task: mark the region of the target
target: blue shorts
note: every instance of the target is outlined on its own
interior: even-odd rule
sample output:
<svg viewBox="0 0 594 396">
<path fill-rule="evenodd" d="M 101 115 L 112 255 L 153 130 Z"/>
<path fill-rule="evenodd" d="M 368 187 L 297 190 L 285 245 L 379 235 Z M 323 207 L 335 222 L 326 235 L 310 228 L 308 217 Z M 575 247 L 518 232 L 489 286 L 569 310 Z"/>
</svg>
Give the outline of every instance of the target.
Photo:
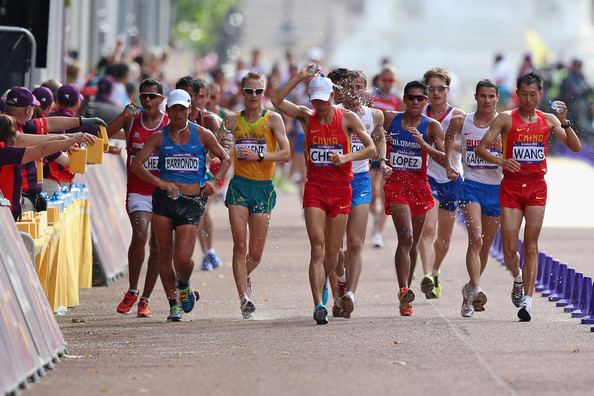
<svg viewBox="0 0 594 396">
<path fill-rule="evenodd" d="M 460 176 L 458 179 L 443 183 L 438 183 L 430 176 L 428 176 L 429 183 L 431 188 L 432 194 L 435 199 L 439 201 L 439 208 L 449 211 L 454 211 L 457 209 L 461 195 L 462 178 Z"/>
<path fill-rule="evenodd" d="M 500 185 L 493 185 L 481 183 L 470 180 L 464 180 L 462 184 L 462 196 L 460 200 L 461 205 L 469 203 L 476 203 L 480 204 L 482 214 L 492 217 L 496 217 L 500 216 Z"/>
<path fill-rule="evenodd" d="M 358 173 L 355 173 L 351 184 L 352 186 L 352 193 L 351 208 L 359 205 L 371 203 L 372 199 L 371 178 L 368 172 L 362 172 Z"/>
<path fill-rule="evenodd" d="M 295 153 L 304 153 L 304 146 L 305 134 L 302 128 L 301 124 L 298 120 L 294 119 L 293 121 L 293 125 L 295 136 Z"/>
</svg>

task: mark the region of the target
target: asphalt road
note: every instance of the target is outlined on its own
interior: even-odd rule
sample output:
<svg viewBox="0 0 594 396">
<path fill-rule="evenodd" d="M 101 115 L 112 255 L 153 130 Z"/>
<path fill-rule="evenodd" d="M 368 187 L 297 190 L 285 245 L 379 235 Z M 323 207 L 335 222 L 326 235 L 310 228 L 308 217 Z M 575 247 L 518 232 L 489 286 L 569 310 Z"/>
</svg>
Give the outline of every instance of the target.
<svg viewBox="0 0 594 396">
<path fill-rule="evenodd" d="M 532 323 L 519 323 L 510 298 L 512 278 L 502 266 L 492 260 L 484 274 L 483 287 L 489 299 L 485 311 L 470 318 L 460 317 L 461 288 L 467 277 L 464 263 L 466 231 L 456 225 L 453 243 L 442 269 L 443 295 L 439 300 L 425 300 L 419 289 L 420 273 L 412 287 L 417 294 L 414 316 L 405 318 L 398 316 L 396 280 L 393 261 L 396 239 L 392 224 L 387 224 L 384 249 L 364 248 L 364 267 L 353 316 L 350 320 L 332 319 L 327 326 L 317 326 L 312 318 L 313 305 L 308 282 L 309 247 L 299 202 L 296 196 L 279 194 L 263 261 L 254 276 L 256 313 L 254 320 L 242 320 L 230 267 L 231 245 L 226 209 L 220 202 L 213 207 L 217 251 L 226 263 L 223 267 L 207 273 L 196 269 L 193 280 L 203 297 L 193 312 L 185 315 L 182 323 L 166 323 L 167 304 L 160 284 L 152 298 L 153 319 L 141 319 L 116 313 L 115 308 L 127 286 L 126 279 L 109 288 L 97 288 L 81 291 L 81 305 L 58 319 L 68 346 L 69 355 L 25 395 L 120 395 L 153 394 L 261 395 L 496 394 L 591 394 L 594 387 L 594 333 L 541 297 L 534 299 Z M 594 276 L 588 248 L 591 244 L 592 229 L 550 228 L 543 231 L 540 248 Z M 202 253 L 195 253 L 197 263 Z"/>
</svg>

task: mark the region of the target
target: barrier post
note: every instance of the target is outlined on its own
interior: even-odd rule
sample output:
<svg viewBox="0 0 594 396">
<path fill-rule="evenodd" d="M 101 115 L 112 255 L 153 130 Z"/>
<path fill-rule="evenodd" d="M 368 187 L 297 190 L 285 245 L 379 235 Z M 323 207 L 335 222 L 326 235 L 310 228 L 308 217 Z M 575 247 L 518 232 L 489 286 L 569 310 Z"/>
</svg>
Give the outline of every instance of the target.
<svg viewBox="0 0 594 396">
<path fill-rule="evenodd" d="M 574 283 L 572 287 L 571 297 L 570 300 L 570 304 L 564 308 L 564 312 L 569 313 L 573 312 L 579 309 L 579 303 L 581 295 L 581 291 L 583 283 L 583 274 L 578 271 L 575 275 Z"/>
<path fill-rule="evenodd" d="M 581 323 L 590 325 L 594 324 L 594 304 L 592 303 L 594 299 L 594 286 L 591 290 L 589 304 L 588 303 L 589 306 L 587 310 L 587 317 L 582 318 Z"/>
<path fill-rule="evenodd" d="M 571 293 L 573 289 L 575 276 L 575 269 L 570 267 L 567 271 L 567 275 L 565 279 L 563 292 L 563 296 L 560 300 L 556 302 L 556 307 L 565 307 L 570 304 Z"/>
<path fill-rule="evenodd" d="M 553 294 L 554 293 L 555 285 L 559 275 L 559 271 L 560 265 L 558 261 L 553 259 L 552 258 L 551 265 L 551 269 L 549 279 L 549 283 L 548 281 L 547 287 L 542 293 L 542 297 L 547 297 Z"/>
<path fill-rule="evenodd" d="M 591 277 L 585 276 L 583 279 L 581 297 L 580 295 L 579 309 L 571 313 L 572 318 L 581 318 L 585 317 L 589 309 L 592 290 L 592 281 Z"/>
<path fill-rule="evenodd" d="M 563 296 L 563 287 L 565 283 L 565 279 L 567 275 L 567 265 L 563 263 L 559 263 L 559 270 L 558 277 L 554 285 L 553 293 L 549 297 L 549 301 L 559 301 Z"/>
<path fill-rule="evenodd" d="M 520 269 L 523 269 L 524 265 L 524 260 L 523 241 L 518 239 L 517 250 L 519 253 L 519 263 Z"/>
<path fill-rule="evenodd" d="M 543 292 L 546 290 L 550 280 L 552 268 L 552 257 L 547 255 L 545 255 L 543 263 L 544 263 L 542 272 L 542 276 L 540 284 L 536 285 L 535 290 L 537 292 Z"/>
<path fill-rule="evenodd" d="M 537 264 L 537 274 L 535 282 L 535 291 L 537 291 L 536 288 L 538 285 L 542 284 L 542 280 L 544 267 L 544 262 L 546 255 L 543 251 L 538 253 Z"/>
</svg>

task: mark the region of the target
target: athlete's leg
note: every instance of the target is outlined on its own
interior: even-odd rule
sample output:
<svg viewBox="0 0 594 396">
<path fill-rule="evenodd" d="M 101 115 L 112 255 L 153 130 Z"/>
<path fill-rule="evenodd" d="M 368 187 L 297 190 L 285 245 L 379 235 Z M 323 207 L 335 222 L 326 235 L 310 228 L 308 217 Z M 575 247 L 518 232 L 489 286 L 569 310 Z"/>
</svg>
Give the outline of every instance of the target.
<svg viewBox="0 0 594 396">
<path fill-rule="evenodd" d="M 129 218 L 132 229 L 132 236 L 128 251 L 129 275 L 129 285 L 131 290 L 138 290 L 138 283 L 142 266 L 144 262 L 145 256 L 146 243 L 149 237 L 149 227 L 152 217 L 152 212 L 136 211 L 129 214 Z"/>
<path fill-rule="evenodd" d="M 434 206 L 426 213 L 425 224 L 421 234 L 418 247 L 424 275 L 430 275 L 434 266 L 435 260 L 436 259 L 435 254 L 434 242 L 435 242 L 437 233 L 438 215 L 439 201 L 434 198 Z"/>
<path fill-rule="evenodd" d="M 310 284 L 314 305 L 320 304 L 322 300 L 322 291 L 325 280 L 324 262 L 325 250 L 325 236 L 326 214 L 322 209 L 314 207 L 306 207 L 304 212 L 306 227 L 310 243 L 310 250 L 309 277 Z"/>
<path fill-rule="evenodd" d="M 480 254 L 481 269 L 480 270 L 481 276 L 484 271 L 486 267 L 488 261 L 489 255 L 489 251 L 496 234 L 499 228 L 499 217 L 490 216 L 482 215 L 482 231 L 483 239 L 482 248 Z"/>
<path fill-rule="evenodd" d="M 351 291 L 355 294 L 362 269 L 362 252 L 364 244 L 369 213 L 369 204 L 361 204 L 352 208 L 348 218 L 347 227 L 347 253 L 346 258 L 347 284 L 347 291 Z"/>
<path fill-rule="evenodd" d="M 176 227 L 175 230 L 174 253 L 173 261 L 178 281 L 183 284 L 189 283 L 193 271 L 194 263 L 192 258 L 197 236 L 197 228 L 195 224 L 184 224 Z"/>
<path fill-rule="evenodd" d="M 545 206 L 526 206 L 524 214 L 525 218 L 524 239 L 523 244 L 524 264 L 522 274 L 523 272 L 524 287 L 526 295 L 532 296 L 534 291 L 536 274 L 537 274 L 538 242 L 539 237 L 543 222 L 545 210 Z"/>
<path fill-rule="evenodd" d="M 404 204 L 398 204 L 392 203 L 390 206 L 393 222 L 397 233 L 398 241 L 395 256 L 395 268 L 399 286 L 399 288 L 408 288 L 410 284 L 409 281 L 410 267 L 411 269 L 410 253 L 413 243 L 413 231 L 411 215 L 409 206 Z"/>
<path fill-rule="evenodd" d="M 144 286 L 142 297 L 149 298 L 156 284 L 157 280 L 159 276 L 159 263 L 158 252 L 155 235 L 154 225 L 151 225 L 149 245 L 149 256 L 148 260 Z"/>
<path fill-rule="evenodd" d="M 324 266 L 325 275 L 324 279 L 334 272 L 338 261 L 339 252 L 344 238 L 348 216 L 345 214 L 339 214 L 333 217 L 326 215 L 325 226 L 325 234 L 324 238 L 325 242 L 323 266 Z"/>
<path fill-rule="evenodd" d="M 383 245 L 383 238 L 382 236 L 387 216 L 384 210 L 384 190 L 383 188 L 385 179 L 381 171 L 370 171 L 372 182 L 372 201 L 370 210 L 374 216 L 372 236 L 379 240 L 374 241 L 375 246 Z M 375 242 L 382 242 L 380 244 Z"/>
<path fill-rule="evenodd" d="M 434 243 L 435 259 L 432 270 L 434 274 L 438 273 L 441 265 L 449 249 L 454 225 L 456 217 L 456 210 L 450 211 L 440 208 L 438 211 L 438 222 L 437 237 Z"/>
<path fill-rule="evenodd" d="M 168 300 L 177 300 L 176 283 L 176 275 L 173 266 L 173 231 L 172 220 L 168 217 L 153 214 L 153 225 L 155 228 L 155 237 L 157 245 L 160 276 L 163 287 Z"/>
<path fill-rule="evenodd" d="M 426 215 L 424 212 L 423 214 L 412 217 L 412 224 L 413 238 L 412 245 L 409 252 L 410 260 L 410 267 L 408 283 L 409 285 L 412 284 L 412 277 L 413 277 L 417 259 L 418 251 L 418 243 L 424 226 Z"/>
<path fill-rule="evenodd" d="M 271 213 L 254 213 L 249 216 L 248 224 L 249 226 L 249 249 L 246 258 L 247 275 L 251 274 L 260 263 L 261 261 L 266 240 L 271 217 Z"/>
<path fill-rule="evenodd" d="M 233 241 L 233 252 L 232 259 L 233 273 L 236 286 L 240 298 L 246 295 L 247 281 L 247 272 L 246 261 L 248 245 L 247 244 L 247 226 L 249 219 L 249 210 L 247 207 L 236 205 L 229 205 L 229 217 Z"/>
<path fill-rule="evenodd" d="M 473 202 L 464 204 L 463 208 L 468 234 L 468 245 L 466 255 L 466 265 L 470 281 L 470 286 L 475 289 L 480 286 L 481 264 L 481 259 L 480 255 L 483 250 L 482 224 L 481 209 L 480 204 Z"/>
<path fill-rule="evenodd" d="M 501 207 L 501 231 L 504 257 L 504 261 L 506 266 L 514 278 L 518 277 L 520 274 L 519 261 L 519 255 L 517 251 L 517 247 L 519 236 L 519 232 L 524 214 L 521 209 Z"/>
<path fill-rule="evenodd" d="M 198 225 L 198 236 L 202 252 L 205 254 L 212 248 L 213 228 L 212 219 L 210 213 L 210 208 L 211 204 L 208 203 Z"/>
</svg>

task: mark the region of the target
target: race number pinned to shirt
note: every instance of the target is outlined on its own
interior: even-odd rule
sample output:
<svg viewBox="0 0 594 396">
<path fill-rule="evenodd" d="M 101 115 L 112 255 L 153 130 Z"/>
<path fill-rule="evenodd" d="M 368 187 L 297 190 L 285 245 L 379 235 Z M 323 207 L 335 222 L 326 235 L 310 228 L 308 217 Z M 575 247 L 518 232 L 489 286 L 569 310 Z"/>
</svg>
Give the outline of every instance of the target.
<svg viewBox="0 0 594 396">
<path fill-rule="evenodd" d="M 360 139 L 355 135 L 352 136 L 351 148 L 351 152 L 354 153 L 358 152 L 364 149 L 365 148 L 364 145 Z"/>
<path fill-rule="evenodd" d="M 528 164 L 536 164 L 541 162 L 545 160 L 545 148 L 543 142 L 514 142 L 512 150 L 513 159 L 521 163 Z"/>
<path fill-rule="evenodd" d="M 412 170 L 416 171 L 422 169 L 422 157 L 419 155 L 409 154 L 411 153 L 392 152 L 390 155 L 390 163 L 391 167 L 395 170 Z"/>
<path fill-rule="evenodd" d="M 169 171 L 187 172 L 199 170 L 199 158 L 185 155 L 166 157 L 163 159 L 165 164 L 164 168 Z"/>
<path fill-rule="evenodd" d="M 496 169 L 497 165 L 486 161 L 476 155 L 475 151 L 475 147 L 466 147 L 466 157 L 465 159 L 467 166 L 473 169 Z M 494 156 L 500 158 L 501 154 L 497 150 L 493 148 L 489 148 L 488 151 Z"/>
<path fill-rule="evenodd" d="M 159 169 L 158 165 L 159 161 L 159 157 L 157 156 L 150 156 L 144 163 L 143 165 L 146 170 L 153 172 L 158 171 Z M 135 158 L 135 155 L 131 155 L 131 162 L 133 162 Z"/>
<path fill-rule="evenodd" d="M 243 159 L 239 154 L 242 150 L 246 148 L 257 153 L 265 153 L 267 150 L 266 140 L 262 139 L 238 139 L 235 143 L 236 154 L 239 159 Z"/>
<path fill-rule="evenodd" d="M 324 166 L 335 165 L 330 159 L 330 154 L 332 153 L 342 155 L 343 151 L 342 145 L 314 145 L 316 144 L 310 146 L 310 162 L 316 166 Z"/>
</svg>

